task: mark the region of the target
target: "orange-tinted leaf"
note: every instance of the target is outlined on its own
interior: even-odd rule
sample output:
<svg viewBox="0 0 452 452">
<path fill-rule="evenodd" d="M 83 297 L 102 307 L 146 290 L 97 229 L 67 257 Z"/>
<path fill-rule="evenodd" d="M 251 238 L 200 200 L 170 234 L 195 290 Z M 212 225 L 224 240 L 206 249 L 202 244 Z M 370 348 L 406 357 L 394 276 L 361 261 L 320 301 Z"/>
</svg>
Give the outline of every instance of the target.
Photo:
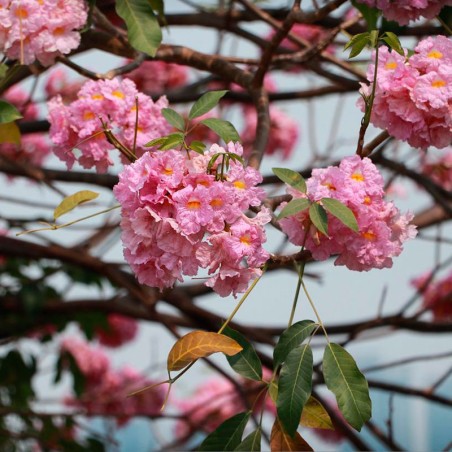
<svg viewBox="0 0 452 452">
<path fill-rule="evenodd" d="M 15 122 L 4 123 L 0 124 L 0 143 L 12 143 L 18 145 L 20 145 L 21 140 L 21 136 L 19 128 Z"/>
<path fill-rule="evenodd" d="M 192 362 L 197 359 L 205 357 L 217 352 L 222 352 L 229 356 L 232 356 L 240 352 L 243 348 L 234 340 L 224 335 L 212 332 L 194 331 L 184 336 L 177 341 L 169 352 L 167 363 L 168 371 L 175 371 L 183 369 Z"/>
<path fill-rule="evenodd" d="M 64 214 L 69 212 L 79 205 L 94 199 L 98 197 L 100 194 L 89 190 L 82 190 L 66 197 L 63 200 L 54 210 L 54 218 L 55 220 Z"/>
<path fill-rule="evenodd" d="M 284 429 L 278 418 L 277 417 L 271 431 L 270 446 L 272 452 L 281 451 L 313 451 L 312 447 L 304 440 L 297 431 L 292 438 Z"/>
<path fill-rule="evenodd" d="M 308 400 L 303 409 L 300 424 L 305 427 L 320 429 L 334 430 L 334 427 L 330 418 L 326 410 L 318 400 L 311 396 Z"/>
</svg>

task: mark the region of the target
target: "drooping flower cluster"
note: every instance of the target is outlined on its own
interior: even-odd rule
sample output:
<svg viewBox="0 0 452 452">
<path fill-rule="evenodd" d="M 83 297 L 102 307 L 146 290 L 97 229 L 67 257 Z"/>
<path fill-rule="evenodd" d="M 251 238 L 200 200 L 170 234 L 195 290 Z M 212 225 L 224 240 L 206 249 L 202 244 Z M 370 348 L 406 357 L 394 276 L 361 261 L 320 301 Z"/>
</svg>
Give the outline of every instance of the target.
<svg viewBox="0 0 452 452">
<path fill-rule="evenodd" d="M 255 185 L 263 179 L 258 171 L 250 167 L 244 168 L 240 162 L 231 161 L 225 180 L 218 180 L 217 176 L 208 171 L 209 160 L 215 155 L 219 154 L 213 167 L 220 171 L 226 151 L 241 156 L 243 148 L 238 144 L 229 143 L 227 151 L 215 144 L 203 155 L 191 153 L 189 160 L 185 154 L 174 150 L 145 154 L 133 164 L 127 166 L 119 176 L 119 183 L 114 188 L 114 192 L 122 207 L 121 227 L 125 258 L 141 283 L 162 289 L 173 286 L 176 281 L 182 281 L 182 275 L 192 276 L 197 274 L 199 267 L 208 268 L 209 278 L 205 283 L 222 296 L 245 291 L 250 281 L 261 274 L 261 267 L 270 255 L 261 247 L 266 238 L 263 225 L 270 221 L 268 210 L 264 209 L 252 219 L 243 214 L 251 206 L 258 206 L 265 195 L 264 191 Z"/>
<path fill-rule="evenodd" d="M 126 368 L 119 370 L 111 369 L 108 358 L 102 350 L 91 347 L 88 343 L 72 338 L 67 338 L 62 342 L 61 347 L 62 352 L 71 354 L 85 378 L 85 385 L 82 395 L 76 398 L 72 397 L 66 398 L 65 403 L 70 406 L 84 409 L 87 415 L 114 416 L 118 426 L 123 426 L 133 417 L 139 415 L 158 416 L 165 396 L 165 387 L 160 385 L 132 397 L 126 397 L 131 392 L 156 383 L 132 369 Z"/>
<path fill-rule="evenodd" d="M 452 147 L 448 147 L 439 153 L 428 153 L 422 161 L 421 169 L 422 173 L 428 176 L 436 183 L 446 190 L 452 191 Z"/>
<path fill-rule="evenodd" d="M 452 117 L 451 113 L 452 97 L 452 41 L 443 36 L 425 38 L 416 46 L 414 54 L 407 59 L 395 52 L 391 52 L 385 47 L 380 47 L 377 76 L 377 84 L 375 90 L 375 98 L 372 111 L 371 122 L 376 126 L 387 130 L 389 134 L 400 140 L 407 141 L 411 146 L 424 149 L 430 146 L 441 148 L 448 146 L 452 140 Z M 372 91 L 372 83 L 368 85 L 362 85 L 361 92 L 364 96 L 369 96 Z M 366 76 L 372 82 L 374 75 L 374 64 L 370 64 Z M 364 112 L 364 102 L 361 98 L 358 104 Z"/>
<path fill-rule="evenodd" d="M 49 143 L 44 134 L 40 133 L 28 133 L 21 136 L 20 144 L 10 143 L 4 143 L 0 144 L 0 154 L 15 162 L 25 163 L 41 167 L 45 160 L 51 153 Z M 31 121 L 38 119 L 39 115 L 37 104 L 29 100 L 29 96 L 23 89 L 18 86 L 14 86 L 6 91 L 4 95 L 5 99 L 16 107 L 22 115 L 24 120 Z"/>
<path fill-rule="evenodd" d="M 187 67 L 176 64 L 159 61 L 145 61 L 136 69 L 127 74 L 127 78 L 131 79 L 136 85 L 138 90 L 147 94 L 160 94 L 166 92 L 167 90 L 179 87 L 185 84 L 188 80 L 188 72 Z"/>
<path fill-rule="evenodd" d="M 422 293 L 423 301 L 423 307 L 426 309 L 431 310 L 434 320 L 438 322 L 444 321 L 442 322 L 452 321 L 452 272 L 451 272 L 441 279 L 437 281 L 434 281 L 430 272 L 416 278 L 411 281 L 412 285 L 418 289 Z"/>
<path fill-rule="evenodd" d="M 410 21 L 418 19 L 421 17 L 428 19 L 432 19 L 437 16 L 443 7 L 452 4 L 452 0 L 399 0 L 395 1 L 391 0 L 358 0 L 358 2 L 381 10 L 386 19 L 398 22 L 401 25 L 407 25 Z"/>
<path fill-rule="evenodd" d="M 107 317 L 107 328 L 96 327 L 95 332 L 96 336 L 101 344 L 108 347 L 119 347 L 131 341 L 135 338 L 138 331 L 138 325 L 136 320 L 117 314 L 109 314 Z"/>
<path fill-rule="evenodd" d="M 78 99 L 66 106 L 63 102 L 61 96 L 56 96 L 48 102 L 50 126 L 50 136 L 56 146 L 53 152 L 71 168 L 76 160 L 85 168 L 96 167 L 98 172 L 105 172 L 113 163 L 109 154 L 113 148 L 103 132 L 102 120 L 106 127 L 112 130 L 116 138 L 129 149 L 133 148 L 136 129 L 136 155 L 140 156 L 146 150 L 145 145 L 151 140 L 169 133 L 170 128 L 160 111 L 168 105 L 167 98 L 161 97 L 155 104 L 150 97 L 137 91 L 135 85 L 131 80 L 114 78 L 110 80 L 89 81 L 83 85 L 78 94 Z M 74 148 L 80 149 L 81 155 L 77 159 L 73 152 Z M 138 124 L 137 120 L 137 104 L 138 106 Z"/>
<path fill-rule="evenodd" d="M 334 265 L 346 265 L 350 270 L 367 271 L 373 268 L 388 268 L 392 266 L 392 258 L 401 254 L 403 242 L 416 235 L 415 227 L 409 224 L 413 214 L 401 214 L 393 203 L 384 201 L 383 179 L 375 165 L 368 158 L 360 159 L 357 155 L 343 159 L 339 166 L 331 166 L 325 169 L 314 169 L 311 178 L 307 180 L 307 196 L 312 201 L 319 201 L 323 198 L 335 198 L 352 210 L 357 220 L 360 232 L 354 232 L 332 215 L 328 213 L 328 237 L 317 230 L 310 221 L 307 210 L 280 220 L 283 231 L 288 235 L 290 241 L 296 245 L 305 245 L 315 260 L 324 260 L 333 255 L 338 255 Z M 289 186 L 289 193 L 295 198 L 307 197 Z"/>
<path fill-rule="evenodd" d="M 279 154 L 283 160 L 289 159 L 294 151 L 299 135 L 299 124 L 283 111 L 274 106 L 270 106 L 270 126 L 269 139 L 265 151 L 265 155 L 274 155 Z M 245 119 L 243 131 L 241 135 L 244 149 L 244 155 L 249 156 L 252 150 L 252 146 L 254 141 L 257 123 L 257 114 L 254 108 L 245 107 L 243 110 Z"/>
<path fill-rule="evenodd" d="M 232 382 L 224 378 L 210 378 L 197 388 L 194 393 L 190 398 L 178 399 L 174 399 L 173 402 L 183 416 L 182 420 L 176 423 L 175 428 L 176 436 L 181 439 L 187 438 L 193 433 L 200 430 L 209 433 L 213 431 L 223 422 L 237 413 L 245 411 L 252 407 L 257 413 L 263 408 L 275 415 L 276 408 L 270 397 L 265 397 L 265 391 L 261 391 L 265 388 L 265 383 L 245 379 L 240 383 L 243 391 L 248 403 L 244 401 Z M 270 377 L 271 373 L 264 368 L 264 377 Z"/>
<path fill-rule="evenodd" d="M 0 51 L 5 54 L 8 58 L 20 60 L 22 64 L 32 64 L 37 58 L 43 66 L 48 66 L 54 62 L 56 56 L 69 53 L 73 49 L 77 48 L 80 42 L 80 34 L 77 30 L 83 27 L 87 19 L 87 12 L 85 2 L 81 0 L 0 0 Z"/>
</svg>

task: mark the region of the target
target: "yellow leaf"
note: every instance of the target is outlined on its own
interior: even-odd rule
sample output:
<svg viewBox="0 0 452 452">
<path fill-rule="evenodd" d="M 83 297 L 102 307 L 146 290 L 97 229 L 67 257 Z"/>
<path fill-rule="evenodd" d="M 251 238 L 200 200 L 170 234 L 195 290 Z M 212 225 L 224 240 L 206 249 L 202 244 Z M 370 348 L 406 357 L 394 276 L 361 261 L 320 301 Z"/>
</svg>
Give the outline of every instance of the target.
<svg viewBox="0 0 452 452">
<path fill-rule="evenodd" d="M 224 335 L 212 332 L 194 331 L 184 336 L 177 341 L 169 352 L 167 363 L 168 371 L 174 371 L 183 369 L 192 362 L 197 359 L 208 356 L 217 352 L 222 352 L 229 356 L 232 356 L 240 352 L 243 348 L 234 340 Z"/>
<path fill-rule="evenodd" d="M 61 216 L 69 212 L 79 205 L 86 202 L 94 199 L 98 197 L 100 194 L 89 190 L 82 190 L 66 197 L 55 209 L 53 215 L 55 220 Z"/>
<path fill-rule="evenodd" d="M 303 409 L 300 424 L 305 427 L 323 429 L 331 430 L 335 430 L 329 415 L 325 409 L 318 400 L 311 396 L 308 400 Z"/>
<path fill-rule="evenodd" d="M 278 394 L 278 385 L 276 381 L 274 380 L 272 380 L 269 386 L 269 390 L 268 390 L 270 397 L 274 403 L 276 403 Z"/>
<path fill-rule="evenodd" d="M 313 451 L 312 447 L 304 440 L 298 432 L 292 437 L 285 431 L 279 419 L 280 418 L 276 418 L 271 432 L 270 443 L 270 447 L 272 452 L 283 451 Z"/>
<path fill-rule="evenodd" d="M 12 143 L 20 146 L 21 140 L 21 136 L 19 128 L 15 122 L 4 123 L 0 124 L 0 143 Z"/>
</svg>

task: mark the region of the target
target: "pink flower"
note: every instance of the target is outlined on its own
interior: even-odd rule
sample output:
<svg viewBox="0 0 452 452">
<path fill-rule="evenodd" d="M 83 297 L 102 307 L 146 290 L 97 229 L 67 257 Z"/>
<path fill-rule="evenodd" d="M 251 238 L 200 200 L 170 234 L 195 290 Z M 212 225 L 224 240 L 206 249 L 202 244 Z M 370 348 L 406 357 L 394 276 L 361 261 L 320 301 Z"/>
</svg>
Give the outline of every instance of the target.
<svg viewBox="0 0 452 452">
<path fill-rule="evenodd" d="M 412 214 L 401 214 L 393 204 L 384 201 L 383 180 L 376 167 L 368 158 L 361 159 L 356 155 L 342 160 L 339 166 L 313 170 L 311 178 L 307 180 L 307 197 L 312 201 L 320 202 L 323 197 L 336 199 L 353 211 L 360 231 L 354 232 L 328 212 L 328 236 L 323 234 L 312 224 L 307 210 L 280 220 L 282 230 L 287 234 L 290 241 L 296 245 L 305 246 L 316 260 L 324 260 L 333 255 L 338 255 L 334 265 L 346 265 L 350 270 L 367 271 L 373 268 L 392 267 L 392 258 L 401 254 L 403 243 L 416 235 L 415 227 L 410 224 Z M 288 192 L 295 198 L 305 198 L 305 195 L 289 187 Z"/>
<path fill-rule="evenodd" d="M 137 89 L 147 94 L 160 94 L 164 93 L 170 89 L 177 88 L 187 83 L 188 79 L 188 72 L 187 67 L 171 63 L 167 63 L 162 61 L 144 61 L 138 68 L 127 74 L 128 78 L 135 82 Z"/>
<path fill-rule="evenodd" d="M 108 347 L 119 347 L 126 343 L 131 341 L 135 338 L 138 331 L 138 325 L 136 320 L 117 314 L 109 314 L 107 317 L 108 328 L 103 328 L 99 327 L 95 329 L 95 333 L 100 343 L 101 344 Z"/>
<path fill-rule="evenodd" d="M 379 51 L 380 56 L 378 67 L 374 101 L 371 118 L 371 122 L 376 126 L 385 129 L 394 137 L 407 142 L 412 146 L 424 149 L 430 146 L 441 148 L 448 146 L 452 139 L 452 117 L 450 113 L 450 107 L 452 100 L 452 42 L 443 36 L 422 40 L 415 49 L 415 53 L 407 59 L 394 52 L 389 52 L 386 47 L 381 47 Z M 370 85 L 362 85 L 361 94 L 368 97 L 371 93 L 374 70 L 374 65 L 370 64 L 367 74 Z M 364 101 L 360 99 L 357 103 L 363 112 L 365 108 Z"/>
<path fill-rule="evenodd" d="M 51 65 L 54 61 L 56 56 L 69 53 L 73 49 L 77 48 L 80 42 L 80 34 L 77 30 L 81 29 L 87 20 L 87 12 L 84 0 L 43 0 L 38 2 L 34 0 L 8 1 L 3 0 L 0 10 L 0 46 L 2 51 L 8 58 L 21 60 L 22 64 L 31 64 L 37 59 L 45 66 Z"/>
<path fill-rule="evenodd" d="M 208 268 L 210 277 L 205 284 L 224 296 L 245 291 L 250 281 L 261 274 L 260 268 L 269 256 L 262 246 L 266 239 L 263 227 L 271 219 L 264 210 L 254 218 L 249 218 L 243 213 L 252 205 L 259 205 L 266 193 L 255 185 L 263 179 L 260 173 L 252 168 L 245 168 L 238 162 L 230 160 L 228 173 L 220 174 L 222 160 L 229 153 L 242 154 L 241 145 L 229 143 L 227 150 L 215 144 L 203 155 L 192 152 L 189 158 L 180 152 L 173 150 L 151 154 L 147 153 L 126 168 L 119 176 L 119 182 L 114 192 L 122 207 L 122 219 L 121 224 L 125 258 L 141 283 L 162 289 L 171 286 L 177 281 L 183 281 L 183 275 L 192 276 L 197 274 L 199 267 Z M 217 153 L 218 157 L 212 171 L 217 174 L 206 172 L 209 162 Z"/>
<path fill-rule="evenodd" d="M 411 21 L 423 17 L 427 19 L 433 19 L 445 5 L 452 5 L 452 0 L 399 0 L 395 1 L 389 0 L 358 0 L 358 2 L 381 10 L 386 19 L 398 22 L 401 25 L 406 25 Z"/>
<path fill-rule="evenodd" d="M 452 191 L 452 147 L 448 147 L 442 151 L 434 152 L 429 152 L 422 161 L 422 173 L 430 177 L 436 183 L 446 190 Z"/>
<path fill-rule="evenodd" d="M 274 413 L 275 409 L 274 404 L 266 399 L 264 405 L 265 383 L 247 380 L 240 381 L 246 400 L 242 399 L 232 382 L 226 379 L 222 378 L 213 377 L 202 383 L 195 391 L 189 399 L 175 399 L 174 403 L 184 418 L 177 423 L 175 428 L 177 438 L 188 438 L 195 432 L 201 430 L 209 433 L 216 429 L 225 420 L 242 411 L 245 411 L 252 407 L 256 413 L 263 408 Z M 264 368 L 264 377 L 269 372 Z"/>
<path fill-rule="evenodd" d="M 269 140 L 265 152 L 268 155 L 280 155 L 283 160 L 289 159 L 292 155 L 295 149 L 299 136 L 299 126 L 296 121 L 289 117 L 286 113 L 274 106 L 270 106 L 270 129 Z M 245 120 L 244 128 L 241 134 L 245 155 L 249 156 L 251 153 L 256 131 L 257 121 L 257 116 L 254 108 L 246 107 L 243 109 Z"/>
<path fill-rule="evenodd" d="M 69 170 L 76 160 L 85 168 L 96 167 L 98 172 L 104 172 L 113 164 L 109 154 L 113 149 L 113 145 L 109 143 L 103 131 L 103 124 L 112 131 L 117 139 L 130 150 L 132 150 L 137 128 L 135 153 L 138 157 L 148 150 L 145 146 L 150 140 L 165 135 L 170 131 L 170 127 L 162 115 L 160 110 L 168 106 L 166 98 L 160 98 L 155 104 L 151 98 L 137 91 L 134 83 L 129 79 L 121 80 L 117 78 L 110 80 L 89 81 L 83 85 L 78 94 L 78 99 L 66 106 L 59 95 L 53 98 L 48 102 L 50 126 L 50 137 L 56 146 L 54 152 L 61 160 L 65 161 Z M 73 152 L 74 147 L 81 151 L 81 155 L 77 160 Z M 138 107 L 138 123 L 136 123 L 137 113 Z"/>
<path fill-rule="evenodd" d="M 445 322 L 452 321 L 452 271 L 448 275 L 437 281 L 432 280 L 431 273 L 427 273 L 412 280 L 411 284 L 419 290 L 423 297 L 423 307 L 432 311 L 434 321 L 439 322 Z"/>
<path fill-rule="evenodd" d="M 62 341 L 60 345 L 62 353 L 69 353 L 74 359 L 78 367 L 89 383 L 90 384 L 96 384 L 102 381 L 104 376 L 109 369 L 110 363 L 108 358 L 104 352 L 99 348 L 92 347 L 87 343 L 79 339 L 73 338 L 67 338 Z"/>
</svg>

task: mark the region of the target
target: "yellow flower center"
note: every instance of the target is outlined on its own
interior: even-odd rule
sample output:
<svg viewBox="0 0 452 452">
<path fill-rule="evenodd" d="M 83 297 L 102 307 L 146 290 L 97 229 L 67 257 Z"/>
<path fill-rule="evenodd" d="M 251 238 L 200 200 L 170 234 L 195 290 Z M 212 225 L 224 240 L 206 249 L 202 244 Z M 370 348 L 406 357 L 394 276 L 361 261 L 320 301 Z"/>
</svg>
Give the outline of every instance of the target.
<svg viewBox="0 0 452 452">
<path fill-rule="evenodd" d="M 351 175 L 351 177 L 352 179 L 357 181 L 362 182 L 365 180 L 364 176 L 360 173 L 355 173 Z"/>
<path fill-rule="evenodd" d="M 124 99 L 125 97 L 124 93 L 120 92 L 122 91 L 116 90 L 112 92 L 112 95 L 120 99 Z"/>
<path fill-rule="evenodd" d="M 94 113 L 90 111 L 85 111 L 83 115 L 83 119 L 86 121 L 94 119 L 95 117 Z"/>
<path fill-rule="evenodd" d="M 97 94 L 94 94 L 90 97 L 94 100 L 103 100 L 104 98 L 105 97 L 101 94 L 99 93 L 95 93 Z"/>
<path fill-rule="evenodd" d="M 365 196 L 363 202 L 363 204 L 368 205 L 372 204 L 371 203 L 371 198 L 369 196 Z"/>
<path fill-rule="evenodd" d="M 219 198 L 215 198 L 210 201 L 210 203 L 211 207 L 218 208 L 223 206 L 223 200 Z"/>
<path fill-rule="evenodd" d="M 15 15 L 20 19 L 24 19 L 28 17 L 28 11 L 25 9 L 27 8 L 19 7 L 15 10 Z"/>
<path fill-rule="evenodd" d="M 371 241 L 375 241 L 377 239 L 377 235 L 371 231 L 367 231 L 362 233 L 362 237 L 366 239 L 367 240 Z"/>
<path fill-rule="evenodd" d="M 443 58 L 443 54 L 439 51 L 434 49 L 428 53 L 427 56 L 430 58 L 439 59 Z"/>
<path fill-rule="evenodd" d="M 187 204 L 188 209 L 192 210 L 196 210 L 200 208 L 201 206 L 201 202 L 197 200 L 189 200 Z"/>
<path fill-rule="evenodd" d="M 336 187 L 330 182 L 324 182 L 322 185 L 326 187 L 331 191 L 336 191 Z"/>
<path fill-rule="evenodd" d="M 54 29 L 53 34 L 54 36 L 63 35 L 65 33 L 65 29 L 62 27 L 58 27 Z"/>
<path fill-rule="evenodd" d="M 385 64 L 385 68 L 389 70 L 393 70 L 397 68 L 397 63 L 394 61 L 389 61 Z"/>
<path fill-rule="evenodd" d="M 251 239 L 249 235 L 245 235 L 240 237 L 240 242 L 247 246 L 251 245 Z"/>
<path fill-rule="evenodd" d="M 245 189 L 246 187 L 246 185 L 244 181 L 240 180 L 233 182 L 233 185 L 238 189 Z"/>
<path fill-rule="evenodd" d="M 431 85 L 434 88 L 438 88 L 446 86 L 446 82 L 444 80 L 438 79 L 434 81 L 433 81 Z"/>
<path fill-rule="evenodd" d="M 169 176 L 170 175 L 174 174 L 173 173 L 173 169 L 168 167 L 165 167 L 163 171 L 164 174 Z"/>
</svg>

